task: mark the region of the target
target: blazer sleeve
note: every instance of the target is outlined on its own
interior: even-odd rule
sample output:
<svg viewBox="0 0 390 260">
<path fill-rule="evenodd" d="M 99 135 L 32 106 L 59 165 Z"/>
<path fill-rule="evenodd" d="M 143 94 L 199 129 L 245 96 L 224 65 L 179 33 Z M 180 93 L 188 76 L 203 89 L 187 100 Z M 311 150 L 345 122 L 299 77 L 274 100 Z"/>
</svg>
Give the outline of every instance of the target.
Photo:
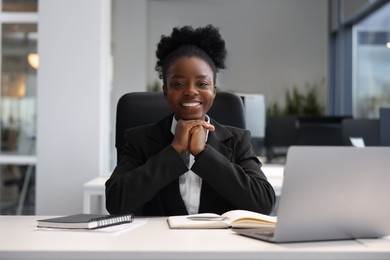
<svg viewBox="0 0 390 260">
<path fill-rule="evenodd" d="M 216 149 L 212 146 L 208 145 L 195 162 L 191 169 L 194 172 L 198 175 L 214 189 L 218 193 L 233 205 L 239 209 L 249 210 L 266 214 L 271 213 L 275 204 L 275 193 L 272 186 L 268 181 L 261 169 L 261 164 L 254 153 L 250 142 L 251 136 L 249 131 L 246 130 L 232 131 L 234 137 L 226 144 L 227 148 L 233 152 L 230 158 L 220 153 L 221 149 Z"/>
<path fill-rule="evenodd" d="M 152 146 L 144 136 L 136 132 L 132 132 L 127 135 L 128 141 L 121 153 L 121 159 L 106 183 L 106 208 L 110 214 L 119 214 L 132 213 L 140 209 L 145 203 L 149 201 L 164 187 L 176 179 L 188 169 L 185 164 L 184 161 L 171 145 L 165 145 L 155 149 L 148 149 L 148 146 Z"/>
</svg>

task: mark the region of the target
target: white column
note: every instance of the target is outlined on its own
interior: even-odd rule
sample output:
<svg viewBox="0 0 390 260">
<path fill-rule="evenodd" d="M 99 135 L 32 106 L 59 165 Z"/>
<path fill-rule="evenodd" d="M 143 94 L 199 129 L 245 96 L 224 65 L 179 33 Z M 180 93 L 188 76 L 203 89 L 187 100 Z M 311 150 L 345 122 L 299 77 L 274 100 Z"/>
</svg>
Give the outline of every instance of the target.
<svg viewBox="0 0 390 260">
<path fill-rule="evenodd" d="M 112 169 L 116 165 L 115 134 L 116 112 L 116 106 L 119 99 L 123 94 L 130 92 L 145 91 L 149 82 L 147 82 L 147 13 L 148 0 L 113 0 L 112 5 L 113 14 L 112 21 L 112 36 L 113 48 L 112 52 L 114 57 L 113 88 L 111 99 L 111 124 L 112 128 L 111 137 L 111 165 Z"/>
<path fill-rule="evenodd" d="M 111 60 L 110 56 L 111 28 L 111 0 L 69 0 L 63 1 L 39 0 L 39 41 L 40 67 L 38 71 L 37 167 L 36 188 L 36 214 L 69 214 L 82 212 L 83 196 L 83 184 L 92 178 L 107 172 L 109 160 L 110 98 L 110 83 Z"/>
</svg>

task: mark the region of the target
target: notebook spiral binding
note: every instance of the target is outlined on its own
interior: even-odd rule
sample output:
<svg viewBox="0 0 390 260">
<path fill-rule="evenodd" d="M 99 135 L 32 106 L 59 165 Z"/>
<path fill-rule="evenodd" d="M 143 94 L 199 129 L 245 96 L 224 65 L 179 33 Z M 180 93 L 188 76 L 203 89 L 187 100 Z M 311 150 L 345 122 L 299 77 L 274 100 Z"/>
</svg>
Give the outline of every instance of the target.
<svg viewBox="0 0 390 260">
<path fill-rule="evenodd" d="M 131 214 L 129 215 L 112 216 L 108 216 L 99 218 L 92 219 L 91 222 L 95 222 L 96 223 L 96 227 L 92 227 L 94 228 L 110 226 L 123 223 L 131 223 L 133 220 L 133 215 Z"/>
</svg>

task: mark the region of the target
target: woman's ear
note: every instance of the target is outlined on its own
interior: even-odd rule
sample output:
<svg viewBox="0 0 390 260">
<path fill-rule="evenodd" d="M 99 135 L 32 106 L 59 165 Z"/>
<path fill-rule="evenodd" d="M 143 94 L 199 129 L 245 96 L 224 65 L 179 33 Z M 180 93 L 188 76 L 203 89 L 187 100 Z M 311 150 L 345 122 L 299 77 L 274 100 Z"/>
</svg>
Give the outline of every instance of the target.
<svg viewBox="0 0 390 260">
<path fill-rule="evenodd" d="M 164 84 L 162 88 L 163 90 L 163 94 L 165 99 L 167 99 L 167 89 L 165 85 Z"/>
</svg>

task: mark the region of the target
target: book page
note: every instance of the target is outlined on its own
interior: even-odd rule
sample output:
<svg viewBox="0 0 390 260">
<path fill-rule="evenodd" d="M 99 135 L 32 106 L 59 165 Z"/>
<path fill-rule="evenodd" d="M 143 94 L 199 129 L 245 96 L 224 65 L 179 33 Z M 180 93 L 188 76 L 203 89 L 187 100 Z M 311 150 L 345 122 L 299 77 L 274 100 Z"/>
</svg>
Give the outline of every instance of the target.
<svg viewBox="0 0 390 260">
<path fill-rule="evenodd" d="M 212 213 L 204 213 L 191 215 L 175 216 L 171 216 L 167 218 L 168 224 L 171 229 L 195 229 L 210 228 L 210 229 L 235 227 L 240 228 L 252 228 L 268 226 L 274 226 L 276 222 L 276 217 L 245 210 L 233 210 L 220 215 Z"/>
<path fill-rule="evenodd" d="M 277 220 L 277 217 L 263 214 L 255 212 L 244 210 L 233 210 L 223 214 L 222 216 L 228 218 L 227 222 L 233 227 L 249 228 L 253 227 L 268 226 L 274 226 Z"/>
<path fill-rule="evenodd" d="M 208 228 L 212 229 L 217 228 L 228 228 L 229 224 L 225 221 L 221 220 L 214 220 L 211 218 L 216 217 L 222 217 L 218 215 L 211 213 L 204 213 L 200 214 L 191 215 L 175 216 L 170 216 L 167 220 L 170 228 L 173 229 L 181 229 L 179 228 L 186 229 L 204 229 Z M 205 220 L 199 220 L 189 219 L 192 217 L 201 217 L 205 219 Z M 208 219 L 206 218 L 211 217 Z"/>
</svg>

